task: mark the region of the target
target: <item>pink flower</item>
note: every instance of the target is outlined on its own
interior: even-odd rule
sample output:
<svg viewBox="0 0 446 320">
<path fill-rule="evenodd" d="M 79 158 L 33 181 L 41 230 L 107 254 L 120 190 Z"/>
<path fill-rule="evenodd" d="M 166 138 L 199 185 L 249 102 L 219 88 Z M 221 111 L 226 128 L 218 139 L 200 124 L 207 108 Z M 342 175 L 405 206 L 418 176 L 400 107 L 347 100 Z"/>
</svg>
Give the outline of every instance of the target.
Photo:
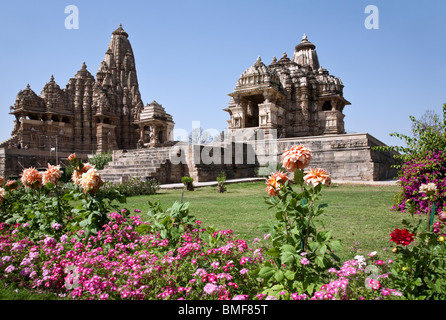
<svg viewBox="0 0 446 320">
<path fill-rule="evenodd" d="M 291 299 L 296 300 L 307 300 L 308 298 L 309 297 L 305 294 L 300 294 L 300 295 L 297 293 L 292 293 L 291 295 Z"/>
<path fill-rule="evenodd" d="M 307 265 L 311 262 L 306 258 L 305 257 L 301 259 L 300 262 L 302 265 Z"/>
<path fill-rule="evenodd" d="M 9 265 L 5 270 L 6 273 L 9 273 L 15 270 L 15 266 L 11 265 Z"/>
<path fill-rule="evenodd" d="M 239 273 L 243 275 L 244 274 L 246 274 L 249 270 L 246 268 L 242 268 L 244 269 L 241 269 Z"/>
<path fill-rule="evenodd" d="M 377 280 L 370 278 L 366 279 L 367 283 L 366 281 L 367 286 L 371 288 L 373 290 L 377 290 L 381 288 L 381 283 Z"/>
<path fill-rule="evenodd" d="M 203 291 L 208 294 L 212 294 L 216 291 L 218 290 L 218 286 L 214 284 L 210 283 L 208 283 L 204 286 Z"/>
</svg>

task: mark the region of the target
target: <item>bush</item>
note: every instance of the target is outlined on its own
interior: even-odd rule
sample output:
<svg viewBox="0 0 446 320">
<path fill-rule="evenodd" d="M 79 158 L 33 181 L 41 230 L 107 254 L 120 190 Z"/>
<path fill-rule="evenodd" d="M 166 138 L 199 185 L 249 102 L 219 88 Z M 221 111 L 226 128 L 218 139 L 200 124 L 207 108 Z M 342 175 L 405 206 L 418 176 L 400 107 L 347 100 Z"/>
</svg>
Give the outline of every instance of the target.
<svg viewBox="0 0 446 320">
<path fill-rule="evenodd" d="M 226 189 L 224 185 L 226 181 L 226 175 L 224 171 L 222 171 L 216 179 L 217 181 L 217 193 L 222 193 L 226 191 Z"/>
<path fill-rule="evenodd" d="M 441 151 L 427 153 L 426 157 L 413 159 L 403 164 L 399 174 L 399 180 L 401 187 L 401 191 L 396 197 L 396 204 L 394 208 L 401 211 L 406 210 L 410 205 L 417 213 L 430 214 L 429 202 L 420 190 L 421 185 L 431 183 L 435 184 L 437 190 L 435 200 L 437 213 L 441 211 L 445 203 L 446 197 L 446 153 Z"/>
<path fill-rule="evenodd" d="M 434 122 L 428 125 L 412 116 L 410 116 L 412 123 L 412 136 L 408 136 L 400 133 L 391 133 L 390 136 L 394 136 L 404 141 L 407 146 L 389 146 L 373 147 L 373 149 L 387 151 L 394 151 L 399 153 L 393 157 L 398 160 L 399 164 L 395 165 L 396 168 L 401 168 L 401 165 L 415 159 L 424 158 L 429 152 L 436 151 L 446 152 L 446 104 L 443 105 L 443 122 L 436 118 L 432 120 Z"/>
<path fill-rule="evenodd" d="M 90 158 L 89 158 L 88 162 L 92 165 L 98 170 L 102 170 L 111 160 L 112 162 L 112 152 L 102 152 L 99 154 L 95 154 Z"/>
<path fill-rule="evenodd" d="M 158 191 L 160 187 L 160 183 L 157 179 L 153 178 L 146 179 L 141 177 L 129 177 L 129 179 L 120 183 L 113 183 L 108 181 L 104 183 L 104 189 L 115 189 L 119 191 L 123 195 L 128 197 L 132 196 L 143 195 L 147 195 L 154 194 Z"/>
<path fill-rule="evenodd" d="M 321 169 L 310 169 L 304 173 L 304 169 L 309 165 L 312 155 L 310 150 L 301 145 L 293 147 L 283 153 L 283 167 L 289 172 L 294 172 L 294 180 L 291 181 L 286 173 L 279 171 L 271 175 L 267 181 L 267 191 L 271 197 L 266 200 L 276 211 L 276 222 L 270 225 L 262 226 L 262 230 L 270 235 L 270 248 L 265 249 L 265 253 L 271 257 L 271 263 L 266 263 L 258 275 L 269 284 L 268 293 L 274 295 L 281 291 L 291 292 L 297 291 L 303 294 L 312 295 L 318 287 L 322 285 L 328 280 L 327 269 L 333 267 L 339 259 L 334 252 L 340 248 L 340 242 L 332 238 L 331 231 L 319 231 L 317 218 L 323 214 L 323 206 L 316 207 L 316 202 L 319 197 L 323 186 L 329 184 L 331 180 L 328 173 Z M 290 184 L 295 184 L 300 192 L 294 191 Z"/>
<path fill-rule="evenodd" d="M 184 189 L 189 191 L 193 191 L 194 189 L 193 182 L 193 178 L 188 176 L 183 176 L 181 179 L 181 180 L 184 185 Z"/>
</svg>

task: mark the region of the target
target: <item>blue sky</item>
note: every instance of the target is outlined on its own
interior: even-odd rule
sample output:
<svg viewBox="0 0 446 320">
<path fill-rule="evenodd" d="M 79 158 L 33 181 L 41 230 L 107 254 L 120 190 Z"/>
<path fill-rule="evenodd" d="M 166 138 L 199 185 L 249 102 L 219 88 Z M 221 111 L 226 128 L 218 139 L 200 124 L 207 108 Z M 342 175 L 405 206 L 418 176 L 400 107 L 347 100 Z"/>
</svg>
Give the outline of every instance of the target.
<svg viewBox="0 0 446 320">
<path fill-rule="evenodd" d="M 442 0 L 417 1 L 381 0 L 234 0 L 216 1 L 208 0 L 128 1 L 103 0 L 77 1 L 2 1 L 0 16 L 2 24 L 0 59 L 2 63 L 2 75 L 0 79 L 0 141 L 10 137 L 14 118 L 8 114 L 18 92 L 29 84 L 38 95 L 52 74 L 63 89 L 85 61 L 90 72 L 95 75 L 104 56 L 113 30 L 121 24 L 128 33 L 134 51 L 141 95 L 145 104 L 155 100 L 164 106 L 167 112 L 173 115 L 175 127 L 191 131 L 193 121 L 200 121 L 202 129 L 216 129 L 220 131 L 227 128 L 228 113 L 222 111 L 230 101 L 227 94 L 233 91 L 238 77 L 260 57 L 267 64 L 285 52 L 292 58 L 295 45 L 299 43 L 304 32 L 315 45 L 321 66 L 342 80 L 345 86 L 344 97 L 353 104 L 344 108 L 346 132 L 366 132 L 387 144 L 401 144 L 400 140 L 389 136 L 391 132 L 410 133 L 411 122 L 409 116 L 420 117 L 428 108 L 441 115 L 443 103 L 446 103 L 446 18 L 446 2 Z M 79 29 L 65 29 L 65 8 L 74 4 L 79 10 Z M 367 5 L 375 5 L 379 11 L 379 29 L 367 29 L 363 24 L 369 14 L 364 12 Z"/>
</svg>

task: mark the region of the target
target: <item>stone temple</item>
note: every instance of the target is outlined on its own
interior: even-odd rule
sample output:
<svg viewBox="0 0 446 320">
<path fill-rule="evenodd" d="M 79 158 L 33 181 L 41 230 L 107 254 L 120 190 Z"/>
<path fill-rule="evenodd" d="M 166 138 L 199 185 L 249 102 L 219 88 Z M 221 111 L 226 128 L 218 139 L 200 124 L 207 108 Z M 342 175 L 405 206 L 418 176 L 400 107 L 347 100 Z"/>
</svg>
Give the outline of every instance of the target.
<svg viewBox="0 0 446 320">
<path fill-rule="evenodd" d="M 389 166 L 395 162 L 391 153 L 373 150 L 374 146 L 385 145 L 367 133 L 345 134 L 343 109 L 350 104 L 343 96 L 343 82 L 320 66 L 315 47 L 305 35 L 295 47 L 291 60 L 286 53 L 278 60 L 274 57 L 268 66 L 260 58 L 240 76 L 230 97 L 228 106 L 224 109 L 229 115 L 228 126 L 223 139 L 219 137 L 210 143 L 192 144 L 187 137 L 181 141 L 174 141 L 174 119 L 156 100 L 144 106 L 139 90 L 134 54 L 126 33 L 121 25 L 113 33 L 104 58 L 100 65 L 95 77 L 88 71 L 85 63 L 62 90 L 52 77 L 38 96 L 29 86 L 19 92 L 10 112 L 15 118 L 15 125 L 11 137 L 0 145 L 0 174 L 6 177 L 19 175 L 23 168 L 31 166 L 43 168 L 49 163 L 63 163 L 69 154 L 75 152 L 79 156 L 85 158 L 96 152 L 113 151 L 113 161 L 100 173 L 105 180 L 119 182 L 134 176 L 157 179 L 162 183 L 179 183 L 182 176 L 189 175 L 196 181 L 214 180 L 223 170 L 229 179 L 268 174 L 274 170 L 284 150 L 295 144 L 304 144 L 313 151 L 312 166 L 323 168 L 330 172 L 333 179 L 346 180 L 384 180 L 392 178 L 396 172 Z"/>
<path fill-rule="evenodd" d="M 15 103 L 10 109 L 10 114 L 15 117 L 14 126 L 11 137 L 0 145 L 0 168 L 5 176 L 16 175 L 26 166 L 45 167 L 48 162 L 59 162 L 59 158 L 66 158 L 67 154 L 75 152 L 80 156 L 85 158 L 89 154 L 121 149 L 133 149 L 139 147 L 168 145 L 172 141 L 174 124 L 171 115 L 167 114 L 162 106 L 155 101 L 144 107 L 139 90 L 134 54 L 126 32 L 121 25 L 112 34 L 105 56 L 99 67 L 95 78 L 87 69 L 85 61 L 75 76 L 69 80 L 66 88 L 61 89 L 52 76 L 38 96 L 29 85 L 18 93 Z"/>
<path fill-rule="evenodd" d="M 267 132 L 271 129 L 276 129 L 279 138 L 313 136 L 345 133 L 343 108 L 350 104 L 343 96 L 343 85 L 340 79 L 329 74 L 327 70 L 320 67 L 315 47 L 305 34 L 300 44 L 296 45 L 292 59 L 288 58 L 286 53 L 278 60 L 274 57 L 272 63 L 267 66 L 258 58 L 256 62 L 243 73 L 237 82 L 234 92 L 230 94 L 231 98 L 229 105 L 225 110 L 230 113 L 229 128 L 229 134 L 244 128 L 258 128 Z"/>
</svg>

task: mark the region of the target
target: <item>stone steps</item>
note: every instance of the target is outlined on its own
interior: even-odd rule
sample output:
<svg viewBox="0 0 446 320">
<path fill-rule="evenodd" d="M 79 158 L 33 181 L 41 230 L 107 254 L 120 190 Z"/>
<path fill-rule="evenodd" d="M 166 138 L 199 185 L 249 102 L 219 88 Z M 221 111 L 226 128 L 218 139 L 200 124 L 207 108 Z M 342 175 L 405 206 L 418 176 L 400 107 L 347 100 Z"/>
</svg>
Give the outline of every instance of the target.
<svg viewBox="0 0 446 320">
<path fill-rule="evenodd" d="M 106 181 L 110 181 L 116 183 L 120 182 L 124 177 L 140 177 L 142 178 L 155 177 L 156 179 L 158 171 L 161 167 L 169 159 L 170 147 L 160 147 L 156 148 L 141 149 L 133 150 L 129 150 L 126 152 L 118 152 L 114 154 L 113 159 L 104 169 L 100 171 L 101 177 Z"/>
</svg>

